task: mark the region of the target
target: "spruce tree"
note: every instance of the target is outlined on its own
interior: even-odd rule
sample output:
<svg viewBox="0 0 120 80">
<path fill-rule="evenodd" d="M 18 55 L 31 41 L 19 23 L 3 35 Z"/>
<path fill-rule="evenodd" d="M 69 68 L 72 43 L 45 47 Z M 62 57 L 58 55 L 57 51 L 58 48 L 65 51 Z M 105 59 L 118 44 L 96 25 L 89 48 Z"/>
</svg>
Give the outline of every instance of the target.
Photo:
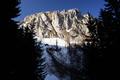
<svg viewBox="0 0 120 80">
<path fill-rule="evenodd" d="M 34 35 L 33 32 L 26 28 L 25 30 L 23 29 L 18 29 L 18 22 L 16 21 L 15 20 L 16 17 L 20 15 L 19 14 L 20 10 L 18 5 L 20 4 L 20 0 L 3 0 L 5 1 L 1 1 L 0 10 L 1 8 L 0 17 L 0 38 L 1 36 L 0 43 L 0 48 L 1 46 L 0 53 L 1 53 L 0 56 L 1 65 L 0 72 L 2 75 L 0 78 L 0 80 L 36 80 L 35 72 L 36 68 L 36 61 L 37 53 L 36 49 L 35 40 L 33 39 Z"/>
<path fill-rule="evenodd" d="M 33 38 L 34 34 L 32 33 L 33 32 L 28 29 L 28 28 L 24 28 L 26 29 L 22 31 L 22 28 L 20 34 L 17 35 L 19 35 L 18 40 L 18 48 L 19 46 L 18 50 L 19 58 L 18 56 L 19 62 L 18 66 L 19 64 L 18 71 L 19 69 L 18 73 L 19 71 L 18 75 L 20 78 L 19 77 L 20 80 L 23 79 L 35 80 L 34 72 L 35 68 L 35 64 L 34 66 L 35 62 L 36 54 L 35 44 L 35 40 Z"/>
<path fill-rule="evenodd" d="M 41 46 L 40 48 L 41 43 L 40 42 L 36 42 L 38 41 L 33 37 L 35 37 L 35 33 L 34 35 L 33 30 L 30 30 L 28 27 L 24 28 L 26 27 L 22 27 L 19 29 L 18 42 L 18 48 L 19 58 L 18 56 L 19 61 L 19 65 L 18 70 L 19 70 L 18 77 L 21 77 L 18 79 L 22 80 L 20 79 L 36 80 L 44 80 L 45 76 L 46 76 L 45 67 L 46 64 L 45 64 L 43 56 Z"/>
<path fill-rule="evenodd" d="M 89 30 L 90 34 L 91 35 L 87 38 L 86 38 L 84 46 L 82 47 L 86 60 L 85 59 L 86 63 L 86 67 L 85 65 L 86 69 L 86 74 L 87 80 L 96 80 L 97 68 L 97 63 L 98 59 L 97 59 L 99 54 L 98 51 L 99 46 L 99 42 L 98 29 L 97 30 L 98 24 L 98 20 L 97 19 L 92 17 L 90 14 L 91 13 L 88 13 L 89 17 L 89 20 L 87 24 L 86 24 Z"/>
<path fill-rule="evenodd" d="M 3 0 L 5 1 L 1 1 L 0 6 L 0 11 L 1 9 L 0 16 L 0 38 L 1 36 L 0 43 L 0 47 L 1 47 L 0 51 L 1 55 L 0 53 L 1 68 L 0 72 L 2 75 L 1 80 L 3 79 L 6 80 L 15 80 L 16 78 L 16 72 L 17 70 L 16 63 L 17 65 L 16 58 L 17 60 L 16 55 L 17 57 L 16 50 L 16 43 L 17 27 L 17 22 L 13 19 L 19 15 L 20 10 L 18 6 L 20 2 L 19 0 Z"/>
<path fill-rule="evenodd" d="M 103 69 L 99 72 L 101 76 L 101 79 L 99 80 L 104 79 L 113 79 L 117 78 L 116 75 L 118 74 L 115 74 L 118 68 L 117 67 L 119 58 L 118 60 L 118 54 L 120 51 L 119 52 L 120 47 L 119 49 L 120 41 L 119 43 L 120 39 L 120 0 L 105 0 L 106 4 L 105 3 L 105 8 L 101 10 L 100 17 L 100 24 L 98 28 L 99 29 L 100 45 L 101 49 L 100 50 L 103 55 L 104 56 L 102 60 L 104 61 L 100 64 L 103 65 L 102 68 Z"/>
<path fill-rule="evenodd" d="M 47 73 L 46 71 L 46 67 L 45 56 L 43 56 L 43 51 L 41 45 L 43 44 L 41 42 L 37 42 L 36 47 L 36 59 L 34 60 L 35 62 L 34 61 L 35 69 L 34 71 L 36 79 L 34 80 L 44 80 Z"/>
</svg>

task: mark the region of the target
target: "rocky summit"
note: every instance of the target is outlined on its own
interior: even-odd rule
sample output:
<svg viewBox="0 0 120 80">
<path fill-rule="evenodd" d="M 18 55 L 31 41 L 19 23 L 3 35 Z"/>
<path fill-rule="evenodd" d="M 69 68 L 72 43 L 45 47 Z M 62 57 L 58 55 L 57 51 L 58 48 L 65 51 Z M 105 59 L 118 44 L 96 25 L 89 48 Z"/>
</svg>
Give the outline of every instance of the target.
<svg viewBox="0 0 120 80">
<path fill-rule="evenodd" d="M 87 29 L 87 24 L 89 20 L 90 15 L 86 14 L 81 15 L 80 11 L 77 9 L 71 9 L 69 10 L 58 11 L 54 11 L 42 12 L 38 13 L 25 17 L 23 21 L 20 23 L 20 27 L 29 27 L 29 29 L 32 29 L 35 33 L 36 37 L 38 40 L 42 40 L 44 38 L 58 38 L 63 39 L 66 43 L 75 44 L 82 44 L 84 40 L 90 36 L 90 33 L 88 27 Z"/>
</svg>

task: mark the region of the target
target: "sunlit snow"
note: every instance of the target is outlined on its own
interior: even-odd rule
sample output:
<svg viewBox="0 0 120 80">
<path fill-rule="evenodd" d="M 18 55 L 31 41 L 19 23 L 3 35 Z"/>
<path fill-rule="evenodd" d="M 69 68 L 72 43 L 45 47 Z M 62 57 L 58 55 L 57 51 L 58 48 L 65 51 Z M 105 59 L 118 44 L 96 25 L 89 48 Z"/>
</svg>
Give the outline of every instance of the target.
<svg viewBox="0 0 120 80">
<path fill-rule="evenodd" d="M 57 45 L 61 47 L 66 47 L 67 45 L 67 41 L 66 43 L 63 39 L 57 38 L 44 38 L 40 41 L 44 44 L 53 45 Z"/>
</svg>

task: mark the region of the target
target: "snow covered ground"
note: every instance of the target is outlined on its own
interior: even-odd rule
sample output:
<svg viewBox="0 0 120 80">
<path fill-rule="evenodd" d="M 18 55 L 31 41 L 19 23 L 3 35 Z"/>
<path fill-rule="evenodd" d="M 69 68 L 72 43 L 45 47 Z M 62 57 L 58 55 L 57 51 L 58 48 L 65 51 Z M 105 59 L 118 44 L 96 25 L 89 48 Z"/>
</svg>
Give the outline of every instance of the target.
<svg viewBox="0 0 120 80">
<path fill-rule="evenodd" d="M 66 42 L 63 40 L 59 38 L 43 38 L 42 40 L 41 38 L 41 43 L 43 43 L 39 46 L 42 48 L 44 56 L 43 54 L 43 57 L 45 57 L 45 61 L 47 64 L 47 69 L 48 73 L 45 78 L 45 80 L 62 80 L 60 79 L 55 75 L 53 74 L 55 73 L 51 73 L 50 69 L 51 70 L 53 70 L 52 72 L 54 72 L 54 65 L 53 67 L 52 63 L 51 58 L 48 53 L 47 50 L 51 48 L 53 49 L 53 52 L 52 52 L 56 57 L 62 61 L 67 62 L 65 63 L 69 63 L 68 53 L 67 55 L 68 51 L 67 53 L 67 46 L 68 46 Z M 54 50 L 56 49 L 57 46 L 60 50 L 58 51 Z M 69 80 L 65 78 L 66 79 L 61 79 L 64 80 Z"/>
<path fill-rule="evenodd" d="M 52 74 L 48 74 L 45 79 L 46 80 L 59 80 L 56 76 Z"/>
<path fill-rule="evenodd" d="M 47 64 L 46 69 L 47 73 L 48 73 L 45 78 L 45 80 L 66 80 L 70 80 L 70 76 L 66 75 L 61 79 L 60 79 L 59 75 L 60 74 L 55 71 L 57 70 L 56 69 L 53 62 L 52 63 L 52 59 L 49 53 L 49 51 L 54 55 L 57 60 L 58 60 L 63 64 L 70 65 L 70 55 L 67 53 L 69 53 L 68 50 L 69 52 L 68 48 L 69 50 L 68 46 L 70 46 L 66 43 L 68 42 L 66 42 L 62 39 L 58 38 L 44 38 L 42 39 L 41 40 L 41 44 L 40 46 L 42 50 L 43 56 L 45 59 L 45 63 Z M 80 63 L 81 64 L 79 68 L 82 67 L 83 59 L 83 53 L 81 51 L 77 51 L 76 53 L 75 51 L 75 55 L 79 55 L 76 57 L 79 57 Z M 76 58 L 74 55 L 73 59 L 76 60 L 75 58 Z M 58 74 L 56 76 L 56 72 Z M 76 64 L 76 62 L 73 63 Z"/>
<path fill-rule="evenodd" d="M 44 44 L 53 45 L 58 45 L 60 47 L 67 47 L 67 41 L 66 43 L 63 39 L 57 38 L 44 38 L 40 41 Z"/>
</svg>

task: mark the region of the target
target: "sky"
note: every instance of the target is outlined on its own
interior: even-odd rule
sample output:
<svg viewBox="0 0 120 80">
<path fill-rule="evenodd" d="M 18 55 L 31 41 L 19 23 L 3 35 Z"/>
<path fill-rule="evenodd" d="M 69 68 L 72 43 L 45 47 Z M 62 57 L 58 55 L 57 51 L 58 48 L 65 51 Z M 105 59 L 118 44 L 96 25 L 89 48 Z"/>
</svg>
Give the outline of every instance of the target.
<svg viewBox="0 0 120 80">
<path fill-rule="evenodd" d="M 104 7 L 104 0 L 21 0 L 21 4 L 19 5 L 21 10 L 20 14 L 21 14 L 20 16 L 15 19 L 19 20 L 23 20 L 25 16 L 27 16 L 35 13 L 49 11 L 60 10 L 67 9 L 65 10 L 70 9 L 76 8 L 78 9 L 83 13 L 90 12 L 93 16 L 97 17 L 99 14 L 100 9 Z"/>
</svg>

